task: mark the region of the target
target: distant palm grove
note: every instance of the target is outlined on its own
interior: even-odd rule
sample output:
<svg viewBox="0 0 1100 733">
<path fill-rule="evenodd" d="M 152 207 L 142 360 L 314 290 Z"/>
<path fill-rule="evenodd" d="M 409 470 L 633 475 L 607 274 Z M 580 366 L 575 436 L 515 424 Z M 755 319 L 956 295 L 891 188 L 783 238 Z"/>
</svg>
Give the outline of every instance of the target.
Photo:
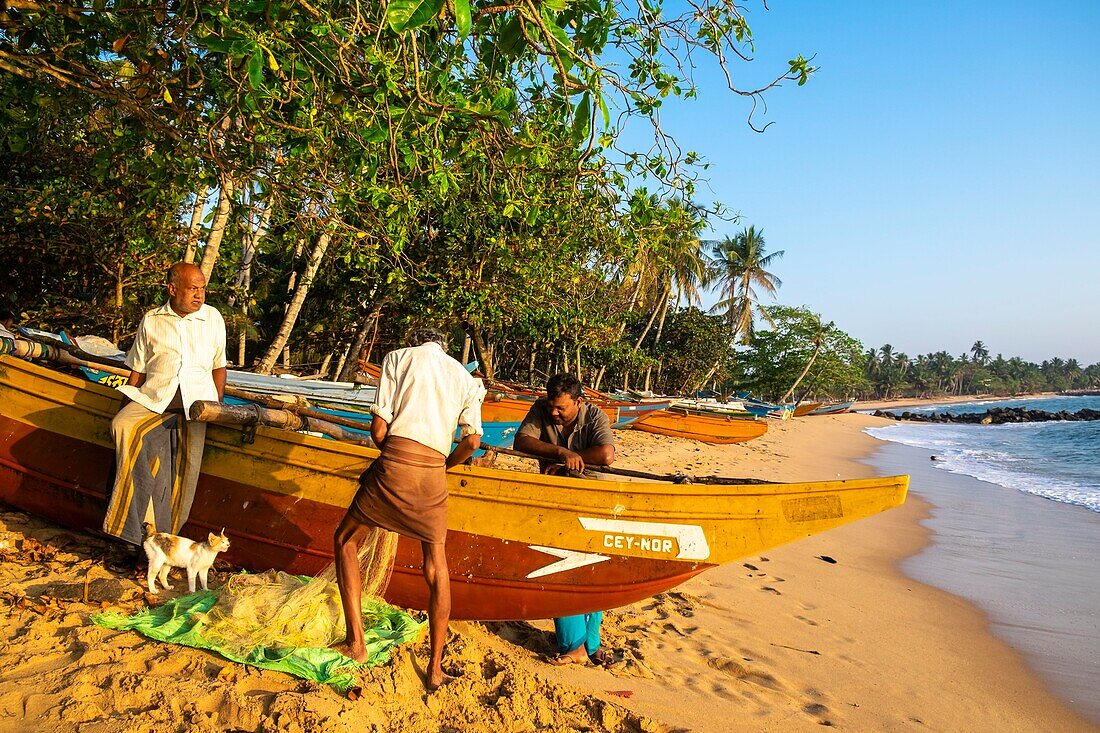
<svg viewBox="0 0 1100 733">
<path fill-rule="evenodd" d="M 1051 391 L 1093 390 L 1100 389 L 1100 363 L 1084 367 L 1074 359 L 1051 358 L 1039 364 L 1025 361 L 1018 357 L 1005 358 L 1001 353 L 992 358 L 983 341 L 976 341 L 968 352 L 955 356 L 943 351 L 910 357 L 887 344 L 876 350 L 872 348 L 865 353 L 865 375 L 869 390 L 860 393 L 884 399 L 893 397 L 991 394 L 1000 396 Z"/>
<path fill-rule="evenodd" d="M 592 386 L 667 393 L 748 391 L 771 400 L 1095 388 L 1098 370 L 1059 360 L 1037 365 L 987 355 L 906 357 L 887 346 L 872 351 L 812 310 L 778 304 L 780 248 L 769 251 L 762 228 L 739 223 L 724 204 L 698 202 L 697 184 L 707 167 L 703 154 L 681 148 L 660 120 L 663 103 L 697 97 L 692 71 L 705 62 L 724 72 L 732 100 L 746 97 L 745 124 L 760 130 L 754 115 L 778 85 L 802 86 L 815 70 L 798 55 L 756 84 L 737 85 L 755 50 L 750 28 L 736 3 L 702 1 L 673 9 L 656 2 L 499 3 L 494 0 L 391 0 L 377 3 L 191 0 L 135 12 L 131 4 L 108 0 L 89 12 L 74 5 L 29 1 L 0 5 L 0 260 L 0 309 L 17 324 L 109 337 L 125 349 L 144 310 L 163 299 L 163 273 L 173 260 L 196 262 L 209 280 L 208 300 L 226 316 L 234 365 L 266 373 L 281 369 L 345 381 L 400 343 L 410 325 L 435 324 L 451 333 L 456 357 L 478 361 L 485 376 L 539 384 L 550 373 L 571 370 Z M 620 134 L 628 122 L 653 134 L 631 148 Z M 723 221 L 736 233 L 714 241 L 702 235 Z"/>
</svg>

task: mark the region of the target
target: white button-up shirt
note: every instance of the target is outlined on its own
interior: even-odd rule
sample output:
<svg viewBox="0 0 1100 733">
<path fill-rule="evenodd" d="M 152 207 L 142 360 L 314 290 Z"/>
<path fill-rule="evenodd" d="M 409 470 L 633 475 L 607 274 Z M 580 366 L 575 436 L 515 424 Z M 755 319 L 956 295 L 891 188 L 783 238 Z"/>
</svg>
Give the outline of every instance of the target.
<svg viewBox="0 0 1100 733">
<path fill-rule="evenodd" d="M 419 346 L 400 349 L 389 353 L 383 360 L 375 404 L 371 405 L 371 412 L 389 423 L 388 434 L 410 439 L 435 450 L 445 456 L 450 454 L 456 426 L 461 428 L 461 435 L 482 434 L 481 405 L 486 392 L 480 381 L 472 377 L 460 363 L 445 353 L 437 342 L 429 342 Z"/>
<path fill-rule="evenodd" d="M 167 304 L 147 312 L 139 325 L 134 343 L 127 355 L 126 364 L 135 371 L 146 374 L 146 378 L 141 387 L 123 386 L 118 389 L 132 400 L 157 413 L 163 413 L 179 389 L 185 414 L 195 400 L 218 400 L 218 393 L 212 377 L 212 370 L 225 367 L 227 363 L 225 354 L 226 336 L 224 320 L 216 309 L 205 304 L 196 312 L 181 316 Z"/>
</svg>

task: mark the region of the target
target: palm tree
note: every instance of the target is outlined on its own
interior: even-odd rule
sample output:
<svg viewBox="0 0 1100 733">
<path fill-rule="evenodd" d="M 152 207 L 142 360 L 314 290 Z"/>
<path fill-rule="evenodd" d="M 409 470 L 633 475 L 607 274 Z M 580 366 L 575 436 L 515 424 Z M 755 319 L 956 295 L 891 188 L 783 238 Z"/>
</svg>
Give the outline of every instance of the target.
<svg viewBox="0 0 1100 733">
<path fill-rule="evenodd" d="M 763 231 L 756 231 L 753 225 L 731 237 L 727 237 L 720 242 L 713 243 L 711 255 L 711 269 L 715 280 L 721 283 L 721 300 L 713 307 L 712 312 L 723 312 L 734 340 L 746 344 L 752 342 L 754 311 L 769 320 L 761 305 L 757 288 L 774 297 L 777 290 L 782 284 L 781 280 L 766 269 L 785 254 L 783 250 L 767 254 Z"/>
<path fill-rule="evenodd" d="M 809 372 L 831 333 L 835 330 L 835 324 L 831 321 L 827 324 L 823 324 L 820 319 L 815 315 L 810 337 L 814 347 L 813 351 L 801 373 L 790 388 L 779 400 L 781 404 L 786 402 L 794 393 L 796 389 Z"/>
<path fill-rule="evenodd" d="M 972 346 L 970 350 L 974 362 L 981 366 L 985 366 L 988 363 L 990 354 L 984 343 L 980 340 L 977 340 Z"/>
</svg>

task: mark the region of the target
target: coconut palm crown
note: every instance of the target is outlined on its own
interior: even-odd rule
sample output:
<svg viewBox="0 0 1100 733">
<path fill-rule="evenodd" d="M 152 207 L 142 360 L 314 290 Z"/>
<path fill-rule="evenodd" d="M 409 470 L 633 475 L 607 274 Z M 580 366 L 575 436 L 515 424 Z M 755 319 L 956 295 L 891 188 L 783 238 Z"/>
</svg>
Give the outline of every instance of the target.
<svg viewBox="0 0 1100 733">
<path fill-rule="evenodd" d="M 757 231 L 754 226 L 750 226 L 735 235 L 713 243 L 710 256 L 713 279 L 720 283 L 721 300 L 710 311 L 724 314 L 734 340 L 744 344 L 749 344 L 753 338 L 754 313 L 769 321 L 760 303 L 761 291 L 773 297 L 783 281 L 766 269 L 785 254 L 782 250 L 767 254 L 763 230 Z"/>
</svg>

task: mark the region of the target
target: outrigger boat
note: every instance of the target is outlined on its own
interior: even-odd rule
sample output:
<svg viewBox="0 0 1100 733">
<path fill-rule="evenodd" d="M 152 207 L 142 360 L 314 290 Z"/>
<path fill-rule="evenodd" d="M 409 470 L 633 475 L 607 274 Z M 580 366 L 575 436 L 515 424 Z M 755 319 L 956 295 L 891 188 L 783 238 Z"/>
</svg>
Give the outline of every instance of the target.
<svg viewBox="0 0 1100 733">
<path fill-rule="evenodd" d="M 499 422 L 522 422 L 536 398 L 533 394 L 527 398 L 503 396 L 499 393 L 490 392 L 482 407 L 482 421 Z M 612 428 L 626 428 L 642 417 L 662 411 L 669 407 L 670 402 L 642 403 L 589 400 L 608 416 Z"/>
<path fill-rule="evenodd" d="M 812 415 L 826 415 L 841 414 L 850 411 L 855 403 L 855 399 L 849 401 L 830 404 L 825 404 L 815 409 L 808 414 Z"/>
<path fill-rule="evenodd" d="M 728 444 L 745 442 L 763 435 L 767 430 L 767 424 L 764 420 L 705 414 L 692 411 L 681 411 L 674 409 L 651 413 L 635 421 L 632 426 L 634 430 L 671 436 L 688 438 L 715 444 Z"/>
<path fill-rule="evenodd" d="M 800 403 L 794 406 L 792 416 L 797 417 L 805 416 L 811 414 L 816 410 L 822 407 L 825 403 L 821 402 L 812 402 L 810 403 Z"/>
<path fill-rule="evenodd" d="M 548 618 L 617 607 L 666 591 L 707 569 L 898 506 L 905 500 L 908 476 L 792 484 L 714 485 L 603 481 L 461 466 L 448 472 L 450 500 L 447 553 L 452 583 L 453 618 L 482 620 Z M 315 574 L 332 561 L 332 534 L 356 490 L 358 474 L 379 454 L 375 449 L 279 429 L 210 424 L 194 506 L 182 535 L 196 537 L 224 527 L 233 544 L 226 559 L 248 568 Z M 114 455 L 108 428 L 122 398 L 115 390 L 10 356 L 0 356 L 0 501 L 75 530 L 95 531 L 101 525 Z M 401 539 L 387 599 L 400 606 L 423 609 L 427 601 L 418 543 Z"/>
</svg>

